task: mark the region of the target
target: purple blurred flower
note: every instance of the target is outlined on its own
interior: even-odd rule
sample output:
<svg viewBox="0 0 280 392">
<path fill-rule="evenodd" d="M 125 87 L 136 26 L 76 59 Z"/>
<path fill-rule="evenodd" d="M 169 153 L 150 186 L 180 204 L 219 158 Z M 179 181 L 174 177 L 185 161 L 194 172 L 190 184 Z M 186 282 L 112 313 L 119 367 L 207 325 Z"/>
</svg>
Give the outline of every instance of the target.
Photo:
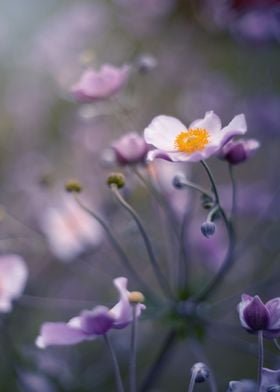
<svg viewBox="0 0 280 392">
<path fill-rule="evenodd" d="M 119 91 L 124 85 L 127 81 L 129 76 L 130 70 L 130 66 L 124 65 L 119 68 L 113 66 L 109 64 L 106 64 L 101 67 L 99 71 L 93 69 L 89 69 L 85 71 L 82 75 L 80 79 L 76 84 L 72 86 L 71 91 L 78 102 L 93 102 L 105 99 L 110 97 Z"/>
<path fill-rule="evenodd" d="M 114 284 L 119 292 L 120 300 L 114 307 L 110 309 L 104 306 L 97 306 L 91 310 L 82 311 L 79 316 L 72 318 L 68 323 L 60 322 L 50 322 L 44 323 L 41 327 L 40 335 L 36 340 L 36 345 L 41 348 L 45 348 L 50 345 L 69 345 L 88 340 L 93 340 L 99 336 L 104 335 L 111 329 L 122 329 L 131 323 L 133 318 L 133 313 L 132 306 L 136 306 L 136 316 L 139 317 L 145 308 L 145 305 L 139 303 L 135 305 L 131 305 L 130 300 L 130 293 L 127 289 L 127 279 L 123 277 L 114 279 Z"/>
<path fill-rule="evenodd" d="M 262 371 L 262 376 L 261 381 L 260 392 L 265 392 L 269 391 L 270 389 L 269 388 L 273 386 L 280 386 L 280 370 L 272 370 L 267 368 L 263 368 Z M 271 389 L 272 392 L 274 390 L 272 389 Z"/>
<path fill-rule="evenodd" d="M 20 297 L 25 287 L 28 275 L 27 267 L 24 260 L 20 256 L 13 254 L 0 255 L 0 312 L 9 312 L 12 308 L 12 301 L 17 298 Z"/>
<path fill-rule="evenodd" d="M 71 261 L 89 247 L 93 247 L 98 246 L 102 238 L 102 231 L 101 226 L 88 215 L 77 203 L 71 196 L 64 198 L 61 206 L 54 208 L 54 207 L 46 209 L 42 219 L 42 229 L 46 236 L 50 247 L 53 254 L 63 261 Z"/>
<path fill-rule="evenodd" d="M 243 294 L 240 302 L 238 306 L 238 310 L 241 324 L 244 328 L 250 332 L 256 332 L 262 330 L 265 337 L 268 338 L 275 338 L 280 336 L 280 298 L 276 298 L 272 299 L 265 304 L 261 300 L 258 296 L 251 297 L 251 295 Z"/>
<path fill-rule="evenodd" d="M 134 132 L 125 135 L 116 141 L 112 143 L 112 147 L 114 151 L 117 162 L 121 165 L 133 164 L 140 163 L 144 162 L 148 151 L 148 147 L 145 141 L 141 136 Z"/>
<path fill-rule="evenodd" d="M 196 120 L 190 124 L 189 129 L 176 118 L 162 115 L 156 117 L 144 131 L 144 137 L 147 143 L 154 145 L 159 151 L 164 153 L 171 161 L 183 161 L 194 162 L 208 158 L 218 152 L 222 146 L 235 136 L 242 135 L 247 131 L 246 121 L 243 114 L 236 116 L 226 127 L 222 128 L 221 119 L 212 111 L 206 113 L 204 118 Z M 148 154 L 148 160 L 153 160 L 155 157 L 155 151 Z"/>
<path fill-rule="evenodd" d="M 241 163 L 245 161 L 254 155 L 254 154 L 260 146 L 260 143 L 255 139 L 242 139 L 235 141 L 231 140 L 222 148 L 218 155 L 220 158 L 225 160 L 234 165 Z"/>
<path fill-rule="evenodd" d="M 258 392 L 258 387 L 256 383 L 254 381 L 250 380 L 242 380 L 240 381 L 230 381 L 229 385 L 228 392 Z"/>
</svg>

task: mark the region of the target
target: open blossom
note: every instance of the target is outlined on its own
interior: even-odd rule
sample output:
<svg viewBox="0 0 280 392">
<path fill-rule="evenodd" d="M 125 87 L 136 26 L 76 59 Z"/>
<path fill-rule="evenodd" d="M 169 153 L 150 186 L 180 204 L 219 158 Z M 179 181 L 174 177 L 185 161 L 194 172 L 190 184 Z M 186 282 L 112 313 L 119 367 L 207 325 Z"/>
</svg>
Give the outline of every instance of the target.
<svg viewBox="0 0 280 392">
<path fill-rule="evenodd" d="M 275 298 L 271 300 L 264 304 L 258 296 L 253 297 L 244 293 L 238 306 L 239 317 L 241 324 L 244 328 L 250 332 L 257 332 L 261 330 L 263 331 L 263 335 L 267 338 L 276 338 L 280 336 L 280 298 Z"/>
<path fill-rule="evenodd" d="M 236 141 L 231 140 L 223 147 L 219 153 L 219 157 L 225 160 L 234 165 L 241 163 L 245 161 L 251 157 L 257 150 L 260 146 L 260 144 L 257 140 L 253 139 L 241 139 Z"/>
<path fill-rule="evenodd" d="M 127 290 L 127 279 L 123 277 L 114 279 L 114 283 L 119 293 L 120 298 L 117 304 L 110 309 L 104 306 L 97 306 L 90 310 L 85 310 L 81 312 L 79 316 L 72 318 L 68 323 L 60 322 L 48 322 L 43 324 L 41 328 L 40 335 L 36 340 L 37 347 L 44 348 L 50 345 L 69 345 L 78 343 L 87 340 L 92 340 L 99 336 L 104 335 L 111 329 L 120 329 L 124 328 L 132 322 L 133 318 L 133 306 L 136 306 L 136 316 L 139 317 L 143 309 L 145 309 L 145 305 L 139 303 L 132 305 L 130 300 L 130 296 L 132 293 Z"/>
<path fill-rule="evenodd" d="M 186 161 L 193 162 L 206 159 L 215 154 L 234 136 L 243 135 L 247 130 L 245 116 L 242 114 L 235 116 L 231 122 L 226 127 L 222 128 L 220 118 L 212 111 L 208 111 L 203 119 L 199 119 L 192 122 L 188 128 L 180 121 L 173 117 L 162 115 L 156 117 L 144 131 L 144 137 L 147 143 L 152 144 L 156 149 L 148 153 L 148 160 L 152 160 L 158 157 L 173 161 Z"/>
<path fill-rule="evenodd" d="M 17 298 L 21 296 L 26 284 L 28 273 L 26 265 L 24 261 L 20 256 L 13 254 L 0 255 L 0 312 L 9 312 L 12 308 L 12 301 Z"/>
<path fill-rule="evenodd" d="M 105 99 L 110 97 L 116 93 L 124 86 L 127 81 L 129 76 L 130 68 L 128 65 L 123 65 L 122 67 L 118 68 L 108 64 L 106 64 L 101 67 L 99 71 L 93 69 L 89 69 L 84 72 L 78 82 L 72 86 L 71 92 L 72 92 L 77 101 L 87 103 Z"/>
<path fill-rule="evenodd" d="M 77 203 L 75 200 L 70 197 L 64 199 L 61 206 L 47 209 L 42 220 L 42 228 L 47 238 L 50 248 L 54 255 L 63 261 L 71 261 L 73 260 L 87 249 L 99 245 L 102 238 L 102 229 L 98 222 L 94 221 Z"/>
<path fill-rule="evenodd" d="M 144 162 L 148 151 L 148 147 L 144 139 L 134 131 L 123 136 L 113 143 L 112 147 L 115 153 L 116 160 L 120 165 L 124 165 L 140 163 Z"/>
</svg>

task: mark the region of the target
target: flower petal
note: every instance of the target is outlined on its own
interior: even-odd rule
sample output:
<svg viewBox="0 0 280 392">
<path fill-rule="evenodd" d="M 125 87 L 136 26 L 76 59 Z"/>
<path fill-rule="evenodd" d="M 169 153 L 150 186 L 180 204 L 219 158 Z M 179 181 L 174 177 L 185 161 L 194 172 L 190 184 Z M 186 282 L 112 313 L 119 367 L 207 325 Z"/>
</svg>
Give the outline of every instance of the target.
<svg viewBox="0 0 280 392">
<path fill-rule="evenodd" d="M 61 322 L 47 322 L 42 325 L 39 337 L 36 340 L 36 345 L 40 348 L 45 348 L 51 345 L 70 345 L 75 344 L 87 339 L 87 336 L 79 329 L 71 327 L 69 324 Z"/>
<path fill-rule="evenodd" d="M 275 386 L 279 386 L 280 384 L 280 370 L 273 370 L 266 368 L 262 368 L 262 374 L 261 381 L 260 392 L 265 392 L 269 390 L 269 387 Z"/>
<path fill-rule="evenodd" d="M 146 142 L 153 145 L 157 148 L 164 151 L 175 151 L 175 140 L 177 135 L 185 130 L 186 130 L 186 126 L 181 122 L 177 119 L 173 117 L 161 115 L 154 118 L 150 124 L 144 131 L 144 137 Z"/>
<path fill-rule="evenodd" d="M 222 126 L 220 118 L 212 111 L 207 111 L 209 112 L 206 112 L 204 117 L 203 119 L 199 119 L 194 121 L 190 124 L 189 129 L 198 128 L 202 128 L 207 130 L 210 134 L 215 133 L 220 131 Z"/>
<path fill-rule="evenodd" d="M 96 306 L 93 310 L 89 311 L 83 311 L 80 316 L 80 323 L 82 331 L 87 334 L 92 335 L 103 335 L 111 328 L 113 324 L 115 319 L 107 307 L 103 306 Z"/>
<path fill-rule="evenodd" d="M 242 294 L 241 298 L 241 302 L 239 303 L 237 308 L 239 315 L 240 321 L 242 326 L 247 329 L 250 329 L 249 325 L 247 324 L 245 319 L 244 316 L 244 311 L 245 307 L 249 305 L 252 301 L 253 299 L 254 298 L 249 295 L 245 294 Z"/>
<path fill-rule="evenodd" d="M 269 324 L 268 328 L 269 330 L 280 329 L 280 297 L 272 299 L 266 303 L 266 308 L 268 309 L 269 315 Z"/>
<path fill-rule="evenodd" d="M 216 138 L 217 136 L 217 142 L 220 143 L 221 147 L 226 144 L 229 140 L 236 136 L 244 135 L 247 131 L 247 125 L 246 120 L 244 114 L 240 114 L 236 116 L 232 119 L 232 120 L 227 126 L 223 128 L 219 134 L 215 135 Z"/>
</svg>

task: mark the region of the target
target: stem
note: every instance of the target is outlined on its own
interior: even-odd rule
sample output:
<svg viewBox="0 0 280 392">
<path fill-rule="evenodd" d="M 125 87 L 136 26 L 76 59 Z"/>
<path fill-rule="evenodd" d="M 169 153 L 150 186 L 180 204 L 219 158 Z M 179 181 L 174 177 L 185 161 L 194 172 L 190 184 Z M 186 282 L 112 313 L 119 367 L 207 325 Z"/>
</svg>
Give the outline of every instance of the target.
<svg viewBox="0 0 280 392">
<path fill-rule="evenodd" d="M 273 340 L 276 347 L 280 352 L 280 345 L 277 340 L 276 338 Z"/>
<path fill-rule="evenodd" d="M 117 392 L 124 392 L 124 389 L 122 381 L 119 367 L 116 355 L 114 350 L 112 346 L 109 338 L 107 334 L 105 334 L 104 337 L 105 342 L 109 350 L 111 357 L 116 380 Z"/>
<path fill-rule="evenodd" d="M 111 184 L 111 189 L 113 193 L 122 206 L 127 210 L 132 217 L 136 223 L 144 241 L 149 258 L 154 272 L 158 280 L 160 286 L 163 292 L 167 297 L 173 297 L 171 290 L 165 277 L 161 271 L 160 267 L 155 256 L 151 243 L 144 227 L 138 215 L 134 209 L 127 203 L 119 192 L 118 188 Z"/>
<path fill-rule="evenodd" d="M 234 175 L 233 167 L 230 163 L 229 166 L 229 172 L 232 185 L 232 206 L 230 216 L 230 218 L 231 222 L 236 212 L 236 206 L 237 208 L 236 201 L 236 183 Z"/>
<path fill-rule="evenodd" d="M 196 376 L 197 376 L 197 372 L 192 372 L 192 373 L 188 389 L 188 392 L 193 392 L 195 384 Z"/>
<path fill-rule="evenodd" d="M 101 217 L 91 210 L 81 202 L 77 196 L 74 197 L 80 207 L 89 214 L 96 220 L 98 221 L 105 231 L 110 242 L 119 257 L 120 260 L 123 265 L 133 277 L 138 284 L 143 287 L 146 292 L 150 294 L 152 298 L 154 296 L 151 292 L 150 288 L 147 285 L 140 277 L 137 272 L 132 265 L 128 257 L 122 248 L 112 231 L 110 227 Z"/>
<path fill-rule="evenodd" d="M 262 371 L 264 359 L 263 341 L 263 333 L 261 329 L 258 333 L 258 355 L 259 353 L 258 362 L 258 385 L 260 391 L 260 389 L 262 378 Z"/>
<path fill-rule="evenodd" d="M 136 306 L 138 305 L 134 304 L 132 306 L 132 317 L 133 315 L 131 330 L 130 361 L 130 392 L 136 392 L 136 347 L 137 327 Z"/>
<path fill-rule="evenodd" d="M 190 188 L 198 191 L 204 195 L 207 195 L 211 200 L 213 196 L 208 190 L 207 190 L 192 182 L 188 181 L 181 181 L 180 184 L 183 187 Z"/>
<path fill-rule="evenodd" d="M 234 258 L 235 238 L 235 234 L 234 227 L 232 223 L 227 217 L 223 209 L 220 204 L 219 196 L 215 181 L 210 169 L 207 164 L 203 160 L 201 162 L 210 180 L 215 197 L 217 206 L 220 212 L 222 218 L 226 227 L 227 232 L 229 240 L 228 250 L 223 263 L 217 273 L 214 277 L 198 295 L 193 299 L 197 302 L 200 302 L 207 298 L 210 293 L 212 293 L 222 281 L 224 277 L 227 273 L 232 265 Z"/>
<path fill-rule="evenodd" d="M 140 389 L 140 392 L 145 392 L 149 391 L 154 384 L 166 362 L 168 355 L 176 340 L 176 334 L 175 330 L 171 330 L 166 337 L 166 338 L 163 343 L 159 353 L 155 360 L 153 365 L 149 371 Z"/>
</svg>

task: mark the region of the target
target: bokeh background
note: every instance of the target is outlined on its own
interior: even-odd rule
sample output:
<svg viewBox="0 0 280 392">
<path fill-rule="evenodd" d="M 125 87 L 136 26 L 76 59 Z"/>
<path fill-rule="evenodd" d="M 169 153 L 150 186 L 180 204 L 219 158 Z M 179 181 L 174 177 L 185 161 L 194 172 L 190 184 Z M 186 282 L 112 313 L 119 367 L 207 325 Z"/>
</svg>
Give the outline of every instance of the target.
<svg viewBox="0 0 280 392">
<path fill-rule="evenodd" d="M 238 185 L 238 212 L 236 221 L 241 249 L 235 266 L 220 289 L 210 300 L 214 306 L 205 311 L 209 319 L 204 338 L 197 342 L 192 332 L 188 332 L 172 349 L 154 391 L 186 391 L 190 368 L 195 361 L 207 358 L 216 376 L 219 391 L 225 391 L 229 380 L 256 377 L 256 339 L 241 329 L 235 309 L 242 292 L 256 293 L 267 299 L 279 295 L 279 198 L 276 193 L 279 185 L 280 63 L 280 3 L 276 0 L 200 0 L 94 0 L 88 1 L 56 0 L 0 0 L 0 156 L 1 202 L 0 245 L 2 254 L 15 253 L 23 256 L 28 266 L 29 278 L 25 293 L 15 305 L 12 313 L 3 316 L 0 349 L 0 391 L 63 392 L 114 391 L 110 359 L 101 340 L 72 347 L 39 350 L 34 343 L 42 321 L 66 321 L 81 310 L 101 303 L 109 306 L 115 303 L 116 295 L 111 282 L 114 277 L 127 275 L 102 231 L 96 228 L 96 237 L 91 246 L 71 260 L 61 260 L 51 246 L 46 222 L 50 209 L 61 209 L 66 197 L 63 184 L 70 178 L 78 178 L 84 187 L 83 200 L 107 220 L 117 234 L 134 264 L 149 285 L 155 285 L 141 240 L 133 222 L 119 206 L 106 186 L 106 176 L 115 166 L 108 158 L 110 144 L 120 136 L 131 131 L 141 132 L 158 113 L 172 115 L 187 123 L 203 116 L 206 110 L 215 110 L 226 124 L 238 113 L 245 113 L 248 124 L 248 136 L 260 140 L 261 146 L 255 157 L 234 169 Z M 186 208 L 192 201 L 194 205 L 188 227 L 187 250 L 191 260 L 190 277 L 194 291 L 207 282 L 217 268 L 226 245 L 226 239 L 223 227 L 218 227 L 217 236 L 209 241 L 202 238 L 199 227 L 206 215 L 196 194 L 172 190 L 171 180 L 177 169 L 170 163 L 157 163 L 151 168 L 161 179 L 160 189 L 168 202 L 175 226 L 180 222 Z M 124 194 L 142 216 L 161 260 L 163 271 L 169 273 L 178 251 L 178 245 L 172 236 L 172 229 L 163 212 L 130 168 L 121 168 L 128 178 Z M 69 91 L 86 67 L 99 68 L 104 62 L 116 65 L 131 64 L 133 72 L 127 85 L 116 98 L 95 104 L 81 105 L 75 103 Z M 159 317 L 157 309 L 149 308 L 139 326 L 139 381 L 144 378 L 169 329 L 169 322 Z M 213 169 L 221 191 L 223 204 L 229 209 L 231 199 L 227 164 L 213 157 L 209 163 Z M 125 378 L 127 374 L 128 331 L 124 330 L 112 335 Z M 201 184 L 207 187 L 207 179 L 199 165 L 190 164 L 179 168 Z M 266 366 L 279 368 L 279 355 L 272 344 L 267 342 Z M 197 390 L 208 390 L 202 385 Z"/>
</svg>

